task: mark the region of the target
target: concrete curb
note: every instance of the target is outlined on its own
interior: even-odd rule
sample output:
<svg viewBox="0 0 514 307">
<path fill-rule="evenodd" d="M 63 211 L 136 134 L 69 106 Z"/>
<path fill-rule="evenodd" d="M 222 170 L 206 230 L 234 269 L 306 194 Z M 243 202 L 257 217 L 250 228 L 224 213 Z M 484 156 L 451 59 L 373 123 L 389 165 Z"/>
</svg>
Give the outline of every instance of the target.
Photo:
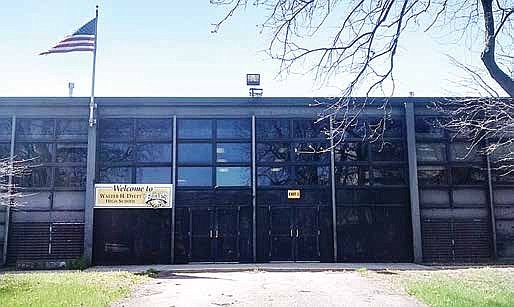
<svg viewBox="0 0 514 307">
<path fill-rule="evenodd" d="M 372 271 L 403 270 L 431 270 L 435 269 L 432 267 L 409 263 L 381 264 L 375 263 L 336 264 L 304 263 L 272 263 L 268 264 L 200 264 L 178 265 L 147 265 L 115 266 L 97 266 L 87 269 L 87 271 L 101 272 L 116 271 L 124 271 L 136 273 L 140 273 L 149 270 L 153 270 L 161 272 L 180 273 L 212 273 L 235 272 L 260 271 L 271 272 L 332 272 L 354 271 L 363 269 Z"/>
</svg>

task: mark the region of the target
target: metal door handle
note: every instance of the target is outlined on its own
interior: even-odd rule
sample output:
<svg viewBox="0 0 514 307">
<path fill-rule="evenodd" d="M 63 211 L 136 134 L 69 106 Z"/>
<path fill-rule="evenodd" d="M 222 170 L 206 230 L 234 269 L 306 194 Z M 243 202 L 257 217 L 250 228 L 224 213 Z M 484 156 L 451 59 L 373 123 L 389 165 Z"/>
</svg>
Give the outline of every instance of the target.
<svg viewBox="0 0 514 307">
<path fill-rule="evenodd" d="M 211 229 L 209 232 L 209 237 L 212 238 L 213 237 L 213 233 Z"/>
<path fill-rule="evenodd" d="M 296 232 L 296 236 L 298 239 L 299 235 L 299 230 L 297 227 Z"/>
</svg>

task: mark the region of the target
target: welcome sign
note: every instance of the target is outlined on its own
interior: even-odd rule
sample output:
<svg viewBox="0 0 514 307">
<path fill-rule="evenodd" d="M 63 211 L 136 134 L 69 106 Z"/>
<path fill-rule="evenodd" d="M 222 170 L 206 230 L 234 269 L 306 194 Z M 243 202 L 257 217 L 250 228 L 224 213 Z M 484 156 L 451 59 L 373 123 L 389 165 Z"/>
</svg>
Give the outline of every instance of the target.
<svg viewBox="0 0 514 307">
<path fill-rule="evenodd" d="M 95 191 L 96 197 L 95 208 L 171 208 L 172 204 L 172 193 L 173 185 L 169 184 L 95 184 Z"/>
</svg>

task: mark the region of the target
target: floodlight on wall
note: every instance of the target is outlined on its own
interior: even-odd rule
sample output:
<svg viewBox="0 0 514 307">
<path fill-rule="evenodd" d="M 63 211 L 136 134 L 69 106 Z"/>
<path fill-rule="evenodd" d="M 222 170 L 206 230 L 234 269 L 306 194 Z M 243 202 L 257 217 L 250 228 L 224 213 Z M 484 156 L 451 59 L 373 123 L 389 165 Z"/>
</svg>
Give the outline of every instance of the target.
<svg viewBox="0 0 514 307">
<path fill-rule="evenodd" d="M 260 74 L 247 74 L 246 76 L 246 80 L 247 86 L 259 86 L 260 84 Z"/>
<path fill-rule="evenodd" d="M 247 86 L 259 86 L 260 84 L 260 74 L 247 74 L 246 76 L 246 80 Z M 260 88 L 251 87 L 250 89 L 249 87 L 249 93 L 250 97 L 262 97 L 263 95 L 263 90 L 264 89 Z"/>
</svg>

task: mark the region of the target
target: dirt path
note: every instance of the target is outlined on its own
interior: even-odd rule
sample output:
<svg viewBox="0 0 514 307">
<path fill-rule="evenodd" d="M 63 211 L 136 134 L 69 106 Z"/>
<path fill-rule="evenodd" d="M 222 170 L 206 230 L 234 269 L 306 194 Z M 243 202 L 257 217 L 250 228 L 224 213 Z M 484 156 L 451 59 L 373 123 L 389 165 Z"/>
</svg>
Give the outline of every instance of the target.
<svg viewBox="0 0 514 307">
<path fill-rule="evenodd" d="M 214 273 L 171 274 L 161 273 L 155 278 L 135 291 L 132 297 L 112 305 L 117 307 L 124 306 L 149 306 L 153 307 L 164 306 L 186 307 L 199 306 L 321 306 L 325 307 L 334 306 L 425 306 L 383 281 L 364 277 L 358 272 L 273 272 L 251 271 L 249 272 Z"/>
</svg>

